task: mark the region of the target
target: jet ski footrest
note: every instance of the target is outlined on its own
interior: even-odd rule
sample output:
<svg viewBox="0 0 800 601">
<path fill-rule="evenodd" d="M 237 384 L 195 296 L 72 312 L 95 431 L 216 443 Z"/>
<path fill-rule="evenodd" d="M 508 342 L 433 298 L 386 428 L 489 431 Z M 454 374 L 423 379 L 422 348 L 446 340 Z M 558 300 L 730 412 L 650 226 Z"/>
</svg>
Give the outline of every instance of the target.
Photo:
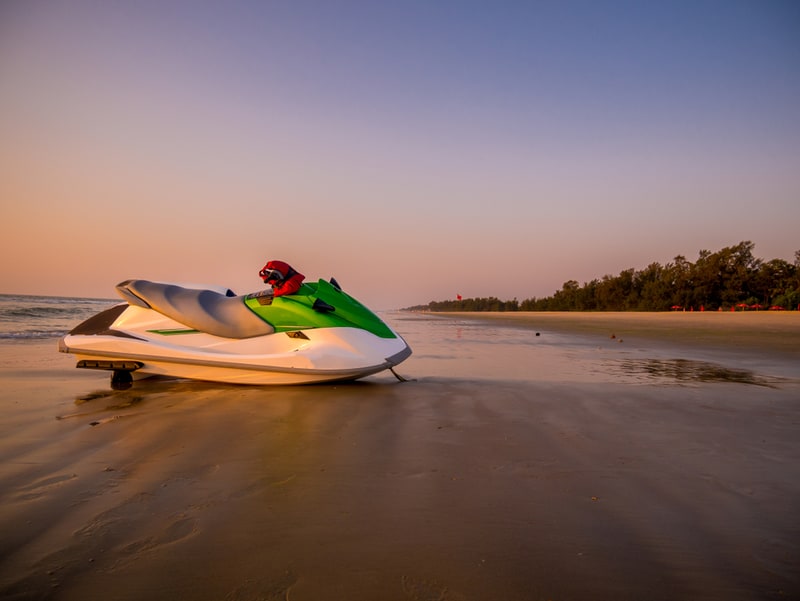
<svg viewBox="0 0 800 601">
<path fill-rule="evenodd" d="M 101 370 L 132 372 L 142 368 L 144 364 L 137 361 L 127 361 L 97 360 L 80 360 L 75 367 L 79 368 Z"/>
</svg>

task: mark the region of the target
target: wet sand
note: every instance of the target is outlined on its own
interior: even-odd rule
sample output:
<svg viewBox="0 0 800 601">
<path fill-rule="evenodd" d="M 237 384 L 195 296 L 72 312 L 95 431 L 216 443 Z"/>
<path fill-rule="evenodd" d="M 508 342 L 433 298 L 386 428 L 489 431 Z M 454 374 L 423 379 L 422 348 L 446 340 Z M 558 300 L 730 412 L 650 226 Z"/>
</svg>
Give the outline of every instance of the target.
<svg viewBox="0 0 800 601">
<path fill-rule="evenodd" d="M 626 312 L 510 312 L 442 313 L 437 315 L 443 317 L 454 316 L 551 331 L 606 337 L 632 341 L 646 340 L 652 343 L 666 343 L 750 353 L 775 353 L 800 359 L 800 312 L 763 311 L 729 312 L 704 312 L 677 311 L 668 313 Z"/>
<path fill-rule="evenodd" d="M 70 357 L 55 353 L 55 342 L 0 344 L 3 416 L 0 438 L 0 599 L 349 599 L 358 600 L 785 599 L 800 598 L 800 376 L 786 329 L 753 326 L 752 341 L 728 354 L 707 339 L 685 344 L 688 334 L 659 332 L 658 322 L 637 317 L 646 336 L 617 321 L 613 338 L 594 316 L 546 326 L 534 315 L 516 317 L 503 328 L 486 328 L 486 317 L 400 315 L 394 323 L 416 352 L 398 371 L 417 380 L 400 384 L 389 373 L 352 384 L 306 387 L 240 387 L 171 380 L 143 380 L 127 391 L 110 391 L 105 374 L 75 370 Z M 618 367 L 671 361 L 678 356 L 690 377 Z M 715 365 L 723 376 L 707 379 L 694 366 Z M 748 373 L 749 353 L 762 358 Z"/>
</svg>

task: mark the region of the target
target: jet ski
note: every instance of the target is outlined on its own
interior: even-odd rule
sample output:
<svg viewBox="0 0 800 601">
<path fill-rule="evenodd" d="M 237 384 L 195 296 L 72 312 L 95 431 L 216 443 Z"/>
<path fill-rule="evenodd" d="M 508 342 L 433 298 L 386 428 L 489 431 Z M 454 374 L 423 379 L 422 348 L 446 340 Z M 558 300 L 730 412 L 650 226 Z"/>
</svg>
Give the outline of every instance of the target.
<svg viewBox="0 0 800 601">
<path fill-rule="evenodd" d="M 354 380 L 386 370 L 392 369 L 410 356 L 412 351 L 405 340 L 369 309 L 344 291 L 335 279 L 304 283 L 295 294 L 275 296 L 271 288 L 239 296 L 228 289 L 216 287 L 196 287 L 134 279 L 119 283 L 115 288 L 124 301 L 84 321 L 59 340 L 59 351 L 76 355 L 78 368 L 112 371 L 112 388 L 128 388 L 133 379 L 156 375 L 227 383 L 263 385 L 268 384 L 289 385 Z"/>
</svg>

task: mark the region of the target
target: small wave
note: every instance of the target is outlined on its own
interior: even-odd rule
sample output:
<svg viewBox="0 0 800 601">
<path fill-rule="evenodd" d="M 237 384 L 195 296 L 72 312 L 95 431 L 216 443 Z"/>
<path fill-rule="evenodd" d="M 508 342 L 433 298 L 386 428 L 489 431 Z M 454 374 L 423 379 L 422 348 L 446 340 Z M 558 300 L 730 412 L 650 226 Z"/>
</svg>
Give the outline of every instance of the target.
<svg viewBox="0 0 800 601">
<path fill-rule="evenodd" d="M 48 339 L 60 337 L 88 318 L 110 305 L 110 301 L 86 299 L 70 299 L 46 297 L 32 297 L 0 295 L 0 341 L 19 341 Z"/>
<path fill-rule="evenodd" d="M 98 303 L 117 302 L 114 297 L 110 298 L 90 297 L 70 297 L 56 296 L 36 295 L 14 294 L 0 294 L 0 302 L 42 303 L 49 304 L 64 304 L 87 303 Z"/>
<path fill-rule="evenodd" d="M 55 338 L 59 338 L 67 334 L 67 330 L 34 330 L 30 331 L 22 331 L 0 332 L 0 340 L 16 340 L 20 341 L 25 340 L 33 340 Z"/>
<path fill-rule="evenodd" d="M 87 308 L 79 307 L 35 306 L 30 307 L 11 307 L 4 310 L 0 310 L 0 319 L 4 318 L 11 319 L 49 317 L 47 318 L 60 317 L 67 317 L 79 315 L 86 312 Z"/>
</svg>

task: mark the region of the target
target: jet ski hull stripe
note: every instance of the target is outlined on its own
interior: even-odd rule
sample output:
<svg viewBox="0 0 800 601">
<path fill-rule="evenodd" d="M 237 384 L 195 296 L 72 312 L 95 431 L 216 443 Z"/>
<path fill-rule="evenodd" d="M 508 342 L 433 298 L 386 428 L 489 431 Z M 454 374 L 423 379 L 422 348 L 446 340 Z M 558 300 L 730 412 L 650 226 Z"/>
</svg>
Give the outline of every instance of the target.
<svg viewBox="0 0 800 601">
<path fill-rule="evenodd" d="M 261 372 L 283 373 L 339 377 L 344 377 L 357 374 L 366 375 L 378 372 L 398 364 L 412 354 L 409 347 L 388 358 L 382 364 L 346 369 L 328 369 L 288 368 L 199 359 L 186 359 L 178 357 L 167 357 L 152 355 L 139 355 L 133 356 L 128 353 L 118 353 L 111 351 L 103 351 L 72 349 L 67 347 L 61 352 L 68 352 L 79 355 L 137 361 L 145 363 L 142 369 L 146 372 L 147 362 L 160 363 L 166 363 L 225 369 L 245 370 Z"/>
</svg>

